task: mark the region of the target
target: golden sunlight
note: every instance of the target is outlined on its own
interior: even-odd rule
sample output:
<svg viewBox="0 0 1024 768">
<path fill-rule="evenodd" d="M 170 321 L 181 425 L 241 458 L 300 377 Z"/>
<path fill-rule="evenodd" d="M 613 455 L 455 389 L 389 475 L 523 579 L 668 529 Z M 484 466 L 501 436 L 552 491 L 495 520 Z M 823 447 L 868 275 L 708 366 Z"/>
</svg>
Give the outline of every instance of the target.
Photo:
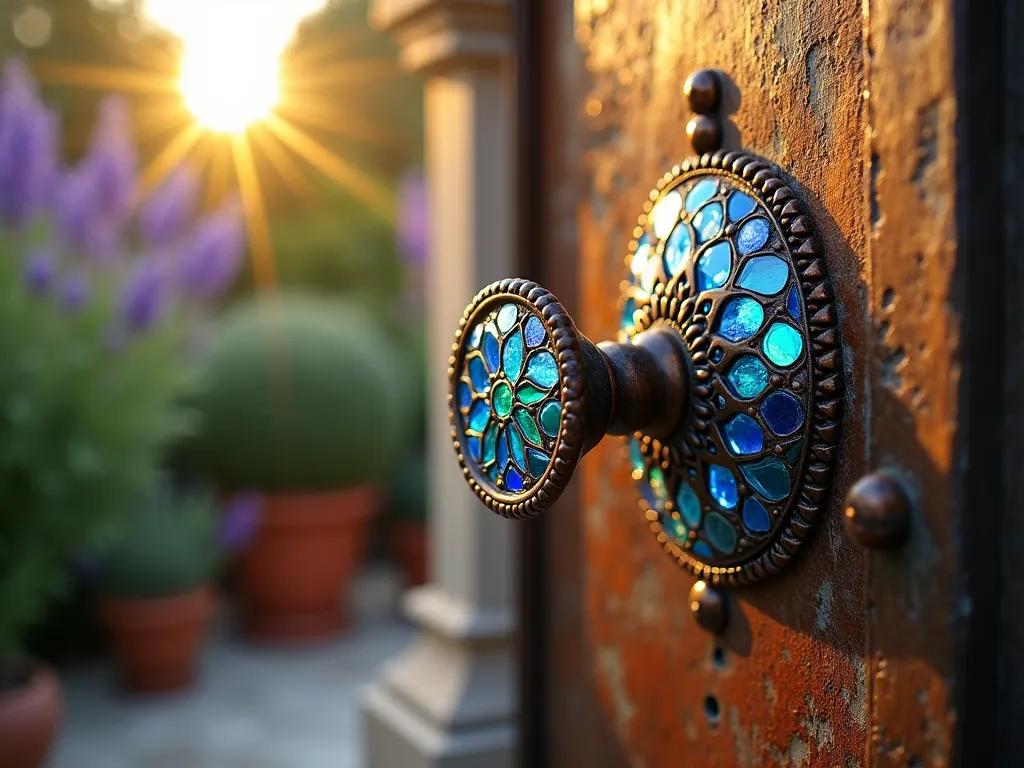
<svg viewBox="0 0 1024 768">
<path fill-rule="evenodd" d="M 145 0 L 143 11 L 148 20 L 178 37 L 182 45 L 178 86 L 186 106 L 200 124 L 215 132 L 242 133 L 247 126 L 268 116 L 279 103 L 281 90 L 280 58 L 301 20 L 322 7 L 326 0 L 252 0 L 244 4 L 234 0 Z"/>
</svg>

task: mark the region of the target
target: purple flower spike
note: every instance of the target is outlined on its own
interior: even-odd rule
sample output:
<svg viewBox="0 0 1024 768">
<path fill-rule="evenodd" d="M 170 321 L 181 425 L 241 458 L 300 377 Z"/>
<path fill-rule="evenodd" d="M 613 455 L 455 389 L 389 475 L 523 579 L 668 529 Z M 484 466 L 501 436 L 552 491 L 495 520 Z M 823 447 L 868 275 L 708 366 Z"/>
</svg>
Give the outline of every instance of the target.
<svg viewBox="0 0 1024 768">
<path fill-rule="evenodd" d="M 397 225 L 399 246 L 406 259 L 415 264 L 421 265 L 426 263 L 429 251 L 429 214 L 427 190 L 425 180 L 421 171 L 415 170 L 405 174 L 400 181 L 398 193 L 398 220 Z"/>
<path fill-rule="evenodd" d="M 62 242 L 71 249 L 88 254 L 101 263 L 110 263 L 119 252 L 121 223 L 100 216 L 94 169 L 83 165 L 65 174 L 55 195 L 57 228 Z"/>
<path fill-rule="evenodd" d="M 136 332 L 146 331 L 158 321 L 164 310 L 167 298 L 162 271 L 154 259 L 147 259 L 139 264 L 124 287 L 121 299 L 122 320 L 129 331 Z"/>
<path fill-rule="evenodd" d="M 151 246 L 163 246 L 171 244 L 182 237 L 195 209 L 195 203 L 199 188 L 199 178 L 189 166 L 182 166 L 169 177 L 148 199 L 139 213 L 138 222 L 139 231 L 144 241 Z"/>
<path fill-rule="evenodd" d="M 256 532 L 262 519 L 263 501 L 261 496 L 251 493 L 241 493 L 234 496 L 225 508 L 221 516 L 218 540 L 222 549 L 229 553 L 237 552 L 245 548 Z"/>
<path fill-rule="evenodd" d="M 90 292 L 89 282 L 84 274 L 75 272 L 68 275 L 64 280 L 60 290 L 59 301 L 64 310 L 70 313 L 78 312 L 85 306 L 89 298 Z"/>
<path fill-rule="evenodd" d="M 23 275 L 25 284 L 31 293 L 39 295 L 47 293 L 51 287 L 56 273 L 57 265 L 53 252 L 47 249 L 39 249 L 30 253 L 26 262 Z"/>
<path fill-rule="evenodd" d="M 245 234 L 241 213 L 237 205 L 232 204 L 224 206 L 201 221 L 191 242 L 182 255 L 179 264 L 179 279 L 184 292 L 191 297 L 203 300 L 215 300 L 230 288 L 243 262 L 245 246 Z"/>
<path fill-rule="evenodd" d="M 57 122 L 54 115 L 44 108 L 23 62 L 12 60 L 6 64 L 0 84 L 0 221 L 16 229 L 24 228 L 48 200 L 53 186 L 57 155 Z"/>
<path fill-rule="evenodd" d="M 110 96 L 101 100 L 96 124 L 88 152 L 83 164 L 91 179 L 91 187 L 96 213 L 102 218 L 119 224 L 124 222 L 130 211 L 135 191 L 137 160 L 131 126 L 131 117 L 127 100 L 118 96 Z"/>
</svg>

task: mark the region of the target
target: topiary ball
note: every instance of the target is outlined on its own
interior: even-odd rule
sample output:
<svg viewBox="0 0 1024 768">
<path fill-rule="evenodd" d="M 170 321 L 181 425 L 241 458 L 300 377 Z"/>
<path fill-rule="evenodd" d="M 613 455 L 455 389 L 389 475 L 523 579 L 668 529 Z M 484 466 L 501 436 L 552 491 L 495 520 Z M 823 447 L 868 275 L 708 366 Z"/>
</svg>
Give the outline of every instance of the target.
<svg viewBox="0 0 1024 768">
<path fill-rule="evenodd" d="M 224 314 L 203 357 L 204 392 L 196 402 L 202 418 L 201 433 L 191 452 L 199 466 L 225 487 L 277 492 L 299 492 L 346 488 L 372 482 L 394 468 L 394 462 L 402 449 L 410 410 L 408 377 L 402 358 L 366 309 L 325 299 L 288 295 L 244 301 Z"/>
</svg>

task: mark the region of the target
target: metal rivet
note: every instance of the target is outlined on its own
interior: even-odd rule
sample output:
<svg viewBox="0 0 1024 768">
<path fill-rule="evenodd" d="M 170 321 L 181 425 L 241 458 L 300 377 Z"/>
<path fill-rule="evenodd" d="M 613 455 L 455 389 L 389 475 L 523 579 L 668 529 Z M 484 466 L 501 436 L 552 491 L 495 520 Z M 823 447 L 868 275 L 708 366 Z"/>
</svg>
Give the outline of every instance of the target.
<svg viewBox="0 0 1024 768">
<path fill-rule="evenodd" d="M 900 547 L 905 541 L 909 532 L 911 508 L 910 501 L 901 483 L 894 476 L 881 472 L 876 472 L 861 478 L 850 489 L 845 498 L 845 528 L 848 536 L 856 543 L 868 549 L 892 549 Z"/>
<path fill-rule="evenodd" d="M 715 117 L 697 114 L 689 121 L 686 127 L 686 132 L 695 152 L 699 154 L 705 154 L 713 152 L 721 147 L 722 139 L 722 129 L 720 121 Z"/>
<path fill-rule="evenodd" d="M 717 634 L 723 632 L 728 622 L 728 599 L 725 593 L 700 579 L 692 586 L 690 593 L 690 607 L 697 623 L 707 631 Z"/>
<path fill-rule="evenodd" d="M 683 92 L 692 111 L 699 114 L 705 114 L 714 112 L 719 108 L 721 101 L 721 77 L 717 71 L 710 69 L 701 69 L 690 74 L 684 83 Z"/>
</svg>

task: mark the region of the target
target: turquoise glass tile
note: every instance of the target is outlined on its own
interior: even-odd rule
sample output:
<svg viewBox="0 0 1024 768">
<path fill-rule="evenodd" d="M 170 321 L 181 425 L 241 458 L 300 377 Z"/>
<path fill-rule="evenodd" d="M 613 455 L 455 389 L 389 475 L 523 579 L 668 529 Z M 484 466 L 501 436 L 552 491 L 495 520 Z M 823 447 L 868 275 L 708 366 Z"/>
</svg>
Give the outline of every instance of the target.
<svg viewBox="0 0 1024 768">
<path fill-rule="evenodd" d="M 639 441 L 632 437 L 629 442 L 631 464 L 634 472 L 641 472 L 646 468 Z"/>
<path fill-rule="evenodd" d="M 540 478 L 546 470 L 549 462 L 549 457 L 541 452 L 531 448 L 527 448 L 527 456 L 530 474 L 535 478 Z"/>
<path fill-rule="evenodd" d="M 499 343 L 496 334 L 491 334 L 490 328 L 494 328 L 493 324 L 489 324 L 489 329 L 484 335 L 483 346 L 484 357 L 487 363 L 488 370 L 493 374 L 497 371 L 499 364 Z"/>
<path fill-rule="evenodd" d="M 732 222 L 736 222 L 748 215 L 756 208 L 756 202 L 752 197 L 740 191 L 734 191 L 728 199 L 727 209 L 729 218 Z"/>
<path fill-rule="evenodd" d="M 790 489 L 790 480 L 787 468 L 778 458 L 768 457 L 757 462 L 740 465 L 741 472 L 751 487 L 761 495 L 769 500 L 778 501 L 788 496 Z"/>
<path fill-rule="evenodd" d="M 786 460 L 792 465 L 794 466 L 800 455 L 802 444 L 802 440 L 798 440 L 788 448 L 786 452 Z"/>
<path fill-rule="evenodd" d="M 518 312 L 516 305 L 511 302 L 502 306 L 497 315 L 497 325 L 502 334 L 507 333 L 513 326 L 517 318 Z"/>
<path fill-rule="evenodd" d="M 762 362 L 756 357 L 749 355 L 744 355 L 737 360 L 727 374 L 726 379 L 732 392 L 741 399 L 750 399 L 760 394 L 768 386 L 768 371 Z"/>
<path fill-rule="evenodd" d="M 717 505 L 727 510 L 735 507 L 738 499 L 738 492 L 736 480 L 732 473 L 725 467 L 718 465 L 709 465 L 708 470 L 708 487 L 710 495 Z"/>
<path fill-rule="evenodd" d="M 524 488 L 524 483 L 522 475 L 513 467 L 510 467 L 505 474 L 505 483 L 508 490 L 514 492 L 521 492 Z"/>
<path fill-rule="evenodd" d="M 723 221 L 723 211 L 722 204 L 718 202 L 706 204 L 691 220 L 699 242 L 705 242 L 715 237 L 721 232 Z"/>
<path fill-rule="evenodd" d="M 533 355 L 529 360 L 526 371 L 526 377 L 539 386 L 545 388 L 549 388 L 558 382 L 558 370 L 556 361 L 553 355 L 547 350 L 541 350 Z"/>
<path fill-rule="evenodd" d="M 475 355 L 468 360 L 468 367 L 471 381 L 474 391 L 478 393 L 484 393 L 488 391 L 489 385 L 489 377 L 486 369 L 480 357 Z"/>
<path fill-rule="evenodd" d="M 471 405 L 472 399 L 472 392 L 468 384 L 464 382 L 460 382 L 458 386 L 458 400 L 460 409 L 466 409 Z"/>
<path fill-rule="evenodd" d="M 767 357 L 775 364 L 784 367 L 790 366 L 800 358 L 803 348 L 803 340 L 799 332 L 787 324 L 781 323 L 774 323 L 768 330 L 764 338 L 762 347 Z"/>
<path fill-rule="evenodd" d="M 723 429 L 726 445 L 730 453 L 735 456 L 753 455 L 762 451 L 764 443 L 764 435 L 756 421 L 746 414 L 738 413 L 725 423 Z"/>
<path fill-rule="evenodd" d="M 659 520 L 665 533 L 679 544 L 681 544 L 687 540 L 689 531 L 683 521 L 675 518 L 668 514 L 664 513 L 659 515 Z"/>
<path fill-rule="evenodd" d="M 705 250 L 698 260 L 697 265 L 697 276 L 698 290 L 702 291 L 722 286 L 728 278 L 731 270 L 731 250 L 729 244 L 724 241 L 712 246 Z"/>
<path fill-rule="evenodd" d="M 747 254 L 759 249 L 767 242 L 770 231 L 770 226 L 767 220 L 761 217 L 751 219 L 742 225 L 736 237 L 737 248 L 740 254 Z"/>
<path fill-rule="evenodd" d="M 770 517 L 767 511 L 761 502 L 753 496 L 749 496 L 743 501 L 742 512 L 742 520 L 745 527 L 750 531 L 756 533 L 763 533 L 769 531 L 771 527 Z"/>
<path fill-rule="evenodd" d="M 698 498 L 692 487 L 687 482 L 681 482 L 675 500 L 682 519 L 689 528 L 695 528 L 699 526 L 701 519 L 701 506 Z"/>
<path fill-rule="evenodd" d="M 466 443 L 468 451 L 473 460 L 479 463 L 481 456 L 481 442 L 480 438 L 474 436 L 470 436 L 466 438 Z"/>
<path fill-rule="evenodd" d="M 541 427 L 546 434 L 552 437 L 557 435 L 560 423 L 561 407 L 561 403 L 557 401 L 551 401 L 542 407 L 540 413 L 540 421 Z"/>
<path fill-rule="evenodd" d="M 732 554 L 735 550 L 737 538 L 735 528 L 721 515 L 715 512 L 711 512 L 706 516 L 703 526 L 704 533 L 708 540 L 714 548 L 725 554 Z"/>
<path fill-rule="evenodd" d="M 718 333 L 730 341 L 736 342 L 751 338 L 760 328 L 764 319 L 764 312 L 760 303 L 749 297 L 742 296 L 731 299 L 726 305 L 720 316 Z"/>
<path fill-rule="evenodd" d="M 760 408 L 762 419 L 772 432 L 780 436 L 785 436 L 795 433 L 804 423 L 804 410 L 798 399 L 788 392 L 777 391 L 768 395 L 762 402 Z"/>
<path fill-rule="evenodd" d="M 514 411 L 513 418 L 527 440 L 536 445 L 542 445 L 542 439 L 537 426 L 533 418 L 525 408 L 519 406 Z"/>
<path fill-rule="evenodd" d="M 525 470 L 527 466 L 524 442 L 518 431 L 515 427 L 510 425 L 506 429 L 510 446 L 510 453 L 517 466 Z"/>
<path fill-rule="evenodd" d="M 682 199 L 678 191 L 673 190 L 662 196 L 655 204 L 649 215 L 653 234 L 660 239 L 665 238 L 671 231 L 678 219 L 683 205 Z"/>
<path fill-rule="evenodd" d="M 471 408 L 468 421 L 470 430 L 477 432 L 482 432 L 488 421 L 490 414 L 490 409 L 484 400 L 477 400 Z"/>
<path fill-rule="evenodd" d="M 497 415 L 502 418 L 507 417 L 512 410 L 513 396 L 512 390 L 508 383 L 504 381 L 500 381 L 493 387 L 492 398 L 494 410 Z"/>
<path fill-rule="evenodd" d="M 517 329 L 505 340 L 502 356 L 503 356 L 503 369 L 507 377 L 513 382 L 517 380 L 522 370 L 524 351 L 524 345 L 521 331 Z"/>
<path fill-rule="evenodd" d="M 633 326 L 634 314 L 636 310 L 636 304 L 634 298 L 630 298 L 624 303 L 621 326 L 624 331 Z"/>
<path fill-rule="evenodd" d="M 791 289 L 787 299 L 787 309 L 789 313 L 794 320 L 800 320 L 801 316 L 800 298 L 798 288 L 794 285 Z"/>
<path fill-rule="evenodd" d="M 482 337 L 483 329 L 482 324 L 477 324 L 472 330 L 470 334 L 469 345 L 471 349 L 479 348 L 480 342 Z"/>
<path fill-rule="evenodd" d="M 787 264 L 779 257 L 772 255 L 755 256 L 748 260 L 741 270 L 737 282 L 739 287 L 764 295 L 775 295 L 785 286 L 789 278 L 789 269 Z"/>
<path fill-rule="evenodd" d="M 496 456 L 496 443 L 498 431 L 498 427 L 495 422 L 491 422 L 484 433 L 482 451 L 482 461 L 485 466 L 494 461 Z"/>
<path fill-rule="evenodd" d="M 653 250 L 648 259 L 640 276 L 639 284 L 641 288 L 649 293 L 654 291 L 654 287 L 661 275 L 661 263 L 655 256 Z"/>
<path fill-rule="evenodd" d="M 689 228 L 685 223 L 679 222 L 676 226 L 667 240 L 664 249 L 664 258 L 667 275 L 673 277 L 679 275 L 683 270 L 692 253 L 692 239 Z"/>
<path fill-rule="evenodd" d="M 539 317 L 531 314 L 526 323 L 525 328 L 525 337 L 527 346 L 531 348 L 538 346 L 545 340 L 546 334 L 543 324 Z"/>
<path fill-rule="evenodd" d="M 547 390 L 540 390 L 528 382 L 524 382 L 519 385 L 517 396 L 519 401 L 527 405 L 538 402 L 547 396 Z"/>
<path fill-rule="evenodd" d="M 495 463 L 490 466 L 487 471 L 487 475 L 491 478 L 492 483 L 495 482 L 498 474 L 498 465 Z"/>
<path fill-rule="evenodd" d="M 712 558 L 712 553 L 708 544 L 702 540 L 698 540 L 691 546 L 691 552 L 695 555 L 706 560 Z"/>
<path fill-rule="evenodd" d="M 717 180 L 709 178 L 698 181 L 687 194 L 685 204 L 686 211 L 691 214 L 695 211 L 715 194 L 717 190 Z"/>
<path fill-rule="evenodd" d="M 505 429 L 499 429 L 497 444 L 497 461 L 499 469 L 504 469 L 508 462 L 510 455 L 507 442 L 507 432 L 510 430 L 506 427 Z"/>
<path fill-rule="evenodd" d="M 639 280 L 644 271 L 649 259 L 653 255 L 653 251 L 651 243 L 647 233 L 644 233 L 638 241 L 638 245 L 630 262 L 630 271 L 634 279 L 634 282 Z"/>
<path fill-rule="evenodd" d="M 667 490 L 663 473 L 660 467 L 652 467 L 648 473 L 648 481 L 653 492 L 660 505 L 663 504 L 667 497 Z"/>
</svg>

